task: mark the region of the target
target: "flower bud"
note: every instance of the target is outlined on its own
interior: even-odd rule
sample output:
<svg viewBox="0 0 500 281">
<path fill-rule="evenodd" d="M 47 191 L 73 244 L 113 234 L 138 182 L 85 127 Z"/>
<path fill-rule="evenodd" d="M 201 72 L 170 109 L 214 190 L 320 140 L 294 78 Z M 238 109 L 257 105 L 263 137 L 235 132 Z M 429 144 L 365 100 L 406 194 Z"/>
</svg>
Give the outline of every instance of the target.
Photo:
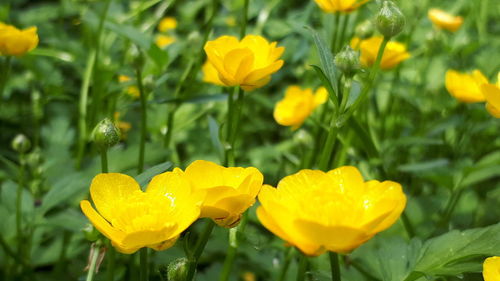
<svg viewBox="0 0 500 281">
<path fill-rule="evenodd" d="M 167 273 L 167 280 L 172 281 L 182 281 L 186 280 L 188 269 L 188 260 L 185 258 L 178 258 L 170 263 L 168 266 Z"/>
<path fill-rule="evenodd" d="M 83 233 L 85 238 L 89 241 L 94 242 L 98 240 L 99 236 L 100 235 L 98 230 L 94 228 L 92 224 L 87 224 L 82 230 Z"/>
<path fill-rule="evenodd" d="M 120 141 L 120 132 L 109 118 L 105 118 L 97 124 L 92 133 L 92 136 L 95 143 L 101 150 L 106 150 L 116 144 Z"/>
<path fill-rule="evenodd" d="M 29 139 L 24 135 L 22 134 L 18 134 L 12 141 L 11 146 L 13 149 L 14 150 L 19 153 L 26 153 L 31 147 L 31 143 Z"/>
<path fill-rule="evenodd" d="M 355 31 L 355 37 L 357 37 L 361 39 L 366 39 L 371 37 L 374 33 L 374 26 L 372 21 L 370 20 L 365 20 L 356 26 Z"/>
<path fill-rule="evenodd" d="M 403 29 L 406 21 L 404 16 L 398 6 L 391 1 L 384 1 L 381 9 L 376 17 L 376 21 L 377 27 L 380 33 L 384 35 L 385 38 L 390 38 L 400 33 Z"/>
<path fill-rule="evenodd" d="M 341 70 L 347 77 L 351 77 L 356 74 L 356 73 L 361 67 L 359 57 L 359 52 L 355 51 L 349 46 L 347 45 L 344 49 L 335 56 L 335 64 L 339 70 Z"/>
</svg>

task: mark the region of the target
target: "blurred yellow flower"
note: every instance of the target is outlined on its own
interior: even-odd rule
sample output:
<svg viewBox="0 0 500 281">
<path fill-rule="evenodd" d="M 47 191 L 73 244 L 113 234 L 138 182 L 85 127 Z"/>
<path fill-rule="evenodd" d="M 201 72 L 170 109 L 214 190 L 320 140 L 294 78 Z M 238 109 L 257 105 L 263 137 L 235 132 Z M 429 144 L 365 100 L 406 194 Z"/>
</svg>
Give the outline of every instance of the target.
<svg viewBox="0 0 500 281">
<path fill-rule="evenodd" d="M 136 99 L 140 97 L 140 92 L 137 86 L 133 85 L 131 85 L 126 88 L 126 90 L 127 94 L 133 98 Z M 130 82 L 131 80 L 132 79 L 128 76 L 124 75 L 119 75 L 118 80 L 122 83 Z"/>
<path fill-rule="evenodd" d="M 155 42 L 158 47 L 162 49 L 170 45 L 176 41 L 176 40 L 174 37 L 166 35 L 160 35 L 162 34 L 158 35 L 157 36 Z"/>
<path fill-rule="evenodd" d="M 314 0 L 323 11 L 329 13 L 333 13 L 337 12 L 348 13 L 353 11 L 359 8 L 360 6 L 369 1 L 370 0 Z"/>
<path fill-rule="evenodd" d="M 172 17 L 165 17 L 159 22 L 158 29 L 161 32 L 165 32 L 169 30 L 176 29 L 177 25 L 178 24 L 176 19 Z"/>
<path fill-rule="evenodd" d="M 213 84 L 221 86 L 225 86 L 225 84 L 221 82 L 219 78 L 218 73 L 214 66 L 207 60 L 202 67 L 203 76 L 203 80 L 204 82 Z"/>
<path fill-rule="evenodd" d="M 132 126 L 129 122 L 125 122 L 120 120 L 120 112 L 115 112 L 114 115 L 114 122 L 115 126 L 119 129 L 121 133 L 120 135 L 122 140 L 124 140 L 127 138 L 127 134 L 129 130 L 130 130 Z"/>
<path fill-rule="evenodd" d="M 30 27 L 24 30 L 20 30 L 13 26 L 0 23 L 0 55 L 22 56 L 23 55 L 37 47 L 39 40 L 36 27 Z"/>
<path fill-rule="evenodd" d="M 148 247 L 157 250 L 164 250 L 172 246 L 180 234 L 186 229 L 199 217 L 201 198 L 192 193 L 190 185 L 179 173 L 167 172 L 154 177 L 148 185 L 146 192 L 142 191 L 139 185 L 132 177 L 122 174 L 114 173 L 100 174 L 93 178 L 90 188 L 90 194 L 97 210 L 92 207 L 90 202 L 86 200 L 80 201 L 80 206 L 83 212 L 96 228 L 104 235 L 111 240 L 114 247 L 120 252 L 127 254 L 131 254 L 144 247 Z"/>
<path fill-rule="evenodd" d="M 298 129 L 302 124 L 312 113 L 318 106 L 325 103 L 328 98 L 328 91 L 323 87 L 319 88 L 314 94 L 312 89 L 308 88 L 303 90 L 298 86 L 291 86 L 286 89 L 284 100 L 283 99 L 276 104 L 274 111 L 274 118 L 278 124 L 285 126 L 291 126 L 293 130 Z"/>
<path fill-rule="evenodd" d="M 500 257 L 496 256 L 495 257 L 491 257 L 486 259 L 483 264 L 483 275 L 484 281 L 500 281 Z"/>
<path fill-rule="evenodd" d="M 428 17 L 433 23 L 435 25 L 440 28 L 453 32 L 457 31 L 459 29 L 463 22 L 463 18 L 459 16 L 455 16 L 448 13 L 444 11 L 439 9 L 433 8 L 428 11 Z"/>
<path fill-rule="evenodd" d="M 208 217 L 212 219 L 219 225 L 223 227 L 235 227 L 239 222 L 242 214 L 251 206 L 255 203 L 255 199 L 262 186 L 263 180 L 263 175 L 255 168 L 251 167 L 247 168 L 235 167 L 231 167 L 227 168 L 208 161 L 198 160 L 188 166 L 183 173 L 191 183 L 194 191 L 204 196 L 204 200 L 201 209 L 201 217 Z M 176 168 L 173 172 L 182 173 L 182 170 Z"/>
<path fill-rule="evenodd" d="M 390 227 L 399 217 L 406 205 L 406 197 L 400 184 L 390 181 L 381 182 L 374 180 L 365 182 L 357 167 L 345 166 L 326 172 L 315 170 L 302 170 L 295 174 L 284 178 L 280 181 L 277 188 L 268 185 L 264 185 L 259 195 L 260 206 L 257 210 L 257 215 L 262 224 L 273 233 L 310 256 L 316 256 L 328 251 L 340 253 L 348 253 L 370 239 L 378 233 Z"/>
<path fill-rule="evenodd" d="M 496 85 L 492 84 L 485 84 L 481 85 L 481 91 L 486 99 L 486 108 L 489 113 L 496 118 L 500 118 L 500 71 L 497 76 L 497 81 Z"/>
<path fill-rule="evenodd" d="M 230 26 L 228 27 L 232 27 L 236 26 L 237 22 L 234 16 L 228 16 L 225 20 L 226 25 Z"/>
<path fill-rule="evenodd" d="M 378 52 L 383 40 L 383 36 L 376 36 L 363 40 L 355 37 L 351 41 L 351 47 L 356 50 L 360 49 L 361 53 L 360 60 L 361 64 L 365 67 L 369 67 L 373 65 L 377 57 Z M 393 41 L 389 41 L 384 51 L 381 62 L 380 67 L 381 69 L 386 70 L 396 67 L 401 62 L 410 58 L 410 54 L 407 50 L 405 45 L 401 43 Z"/>
<path fill-rule="evenodd" d="M 285 50 L 284 47 L 276 47 L 278 42 L 269 43 L 264 37 L 253 35 L 247 35 L 240 42 L 236 37 L 230 36 L 224 36 L 220 37 L 215 40 L 207 42 L 204 48 L 209 61 L 214 67 L 218 73 L 219 78 L 222 83 L 227 86 L 239 86 L 246 91 L 250 91 L 264 86 L 270 81 L 271 75 L 279 70 L 283 66 L 284 61 L 279 59 Z"/>
<path fill-rule="evenodd" d="M 484 95 L 481 91 L 481 85 L 489 83 L 487 79 L 479 70 L 475 70 L 470 73 L 461 73 L 454 70 L 448 70 L 445 75 L 445 84 L 446 88 L 450 94 L 458 100 L 465 103 L 473 103 L 486 101 Z"/>
</svg>

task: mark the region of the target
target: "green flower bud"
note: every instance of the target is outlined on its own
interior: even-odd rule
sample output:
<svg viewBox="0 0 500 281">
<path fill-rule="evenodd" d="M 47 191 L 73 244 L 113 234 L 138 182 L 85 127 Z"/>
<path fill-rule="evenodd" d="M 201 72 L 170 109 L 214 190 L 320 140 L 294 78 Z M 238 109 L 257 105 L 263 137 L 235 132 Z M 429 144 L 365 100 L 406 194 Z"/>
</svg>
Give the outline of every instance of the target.
<svg viewBox="0 0 500 281">
<path fill-rule="evenodd" d="M 372 21 L 370 20 L 365 20 L 356 26 L 355 31 L 355 36 L 361 39 L 366 39 L 370 37 L 374 34 L 374 26 Z"/>
<path fill-rule="evenodd" d="M 293 137 L 293 140 L 298 144 L 303 145 L 307 147 L 312 147 L 314 143 L 314 141 L 312 137 L 307 131 L 303 129 L 298 129 L 300 130 L 297 130 Z"/>
<path fill-rule="evenodd" d="M 98 230 L 94 228 L 92 224 L 87 224 L 82 230 L 83 233 L 85 238 L 89 241 L 94 242 L 98 240 L 100 235 Z"/>
<path fill-rule="evenodd" d="M 390 38 L 400 33 L 403 29 L 406 21 L 404 16 L 398 6 L 391 1 L 384 1 L 381 9 L 378 14 L 376 18 L 376 22 L 379 32 L 385 36 L 386 38 Z"/>
<path fill-rule="evenodd" d="M 187 275 L 188 271 L 188 260 L 185 258 L 178 258 L 170 263 L 168 266 L 167 273 L 167 280 L 172 281 L 182 281 L 186 280 Z"/>
<path fill-rule="evenodd" d="M 353 50 L 350 46 L 346 46 L 344 49 L 335 56 L 335 63 L 338 69 L 342 71 L 346 76 L 351 77 L 355 75 L 357 71 L 361 69 L 361 67 L 359 57 L 359 52 Z"/>
<path fill-rule="evenodd" d="M 26 153 L 31 147 L 31 143 L 29 139 L 24 135 L 22 134 L 18 134 L 12 141 L 11 146 L 13 149 L 14 150 L 19 153 Z"/>
<path fill-rule="evenodd" d="M 113 123 L 109 118 L 105 118 L 97 124 L 92 133 L 93 140 L 100 150 L 106 150 L 111 147 L 117 144 L 120 140 L 120 131 Z"/>
</svg>

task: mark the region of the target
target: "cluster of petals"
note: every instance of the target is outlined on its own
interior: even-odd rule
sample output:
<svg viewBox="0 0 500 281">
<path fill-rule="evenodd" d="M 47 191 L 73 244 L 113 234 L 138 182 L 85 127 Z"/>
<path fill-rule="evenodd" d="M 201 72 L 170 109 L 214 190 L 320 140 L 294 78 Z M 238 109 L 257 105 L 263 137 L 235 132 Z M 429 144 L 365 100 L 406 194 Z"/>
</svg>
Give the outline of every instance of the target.
<svg viewBox="0 0 500 281">
<path fill-rule="evenodd" d="M 237 225 L 243 213 L 255 203 L 255 199 L 263 184 L 263 176 L 256 168 L 224 167 L 208 161 L 199 160 L 194 162 L 183 171 L 179 168 L 154 176 L 144 193 L 133 178 L 123 174 L 113 173 L 99 174 L 93 179 L 90 189 L 90 195 L 97 211 L 92 206 L 88 200 L 81 201 L 80 205 L 83 212 L 100 232 L 112 241 L 113 246 L 120 252 L 128 254 L 136 252 L 140 248 L 147 247 L 157 250 L 163 250 L 172 246 L 182 232 L 188 228 L 195 220 L 201 217 L 207 217 L 212 219 L 219 225 L 225 227 L 233 227 Z"/>
<path fill-rule="evenodd" d="M 176 29 L 178 24 L 176 19 L 172 17 L 165 17 L 160 20 L 160 21 L 157 27 L 157 28 L 160 33 L 161 34 L 156 35 L 155 42 L 158 47 L 163 49 L 177 41 L 176 38 L 170 34 L 168 33 Z"/>
<path fill-rule="evenodd" d="M 303 123 L 313 112 L 317 107 L 325 103 L 328 98 L 328 91 L 323 87 L 319 88 L 314 94 L 311 88 L 302 89 L 298 86 L 291 86 L 286 89 L 284 100 L 283 99 L 276 104 L 274 111 L 274 118 L 278 124 L 285 126 L 291 126 L 293 130 L 298 129 Z"/>
<path fill-rule="evenodd" d="M 483 102 L 485 101 L 485 97 L 481 89 L 483 84 L 488 84 L 488 79 L 482 74 L 480 70 L 474 70 L 469 73 L 462 73 L 455 70 L 448 70 L 445 75 L 445 86 L 449 93 L 458 100 L 465 103 L 472 103 Z"/>
<path fill-rule="evenodd" d="M 365 67 L 370 67 L 375 63 L 377 56 L 383 40 L 383 36 L 376 36 L 363 40 L 356 37 L 352 39 L 350 44 L 352 48 L 361 52 L 360 59 L 361 64 Z M 404 44 L 390 40 L 387 44 L 382 57 L 380 65 L 380 69 L 386 70 L 394 68 L 402 62 L 410 58 L 410 54 Z"/>
<path fill-rule="evenodd" d="M 444 29 L 453 32 L 457 31 L 461 26 L 463 23 L 463 18 L 459 16 L 455 16 L 444 11 L 439 9 L 433 8 L 428 11 L 428 17 L 432 22 L 434 25 L 442 29 Z"/>
<path fill-rule="evenodd" d="M 21 56 L 34 49 L 38 45 L 39 41 L 36 27 L 30 27 L 26 29 L 22 30 L 18 29 L 14 26 L 5 24 L 0 22 L 0 55 Z"/>
<path fill-rule="evenodd" d="M 495 257 L 491 257 L 486 259 L 483 264 L 483 275 L 484 281 L 500 281 L 500 257 L 496 256 Z"/>
<path fill-rule="evenodd" d="M 241 41 L 233 36 L 222 36 L 212 41 L 207 42 L 204 48 L 206 53 L 209 66 L 204 67 L 204 80 L 216 84 L 228 86 L 240 86 L 244 91 L 249 91 L 265 86 L 271 79 L 271 75 L 279 70 L 283 66 L 284 61 L 279 59 L 282 55 L 284 51 L 284 47 L 277 47 L 277 42 L 269 43 L 265 38 L 255 35 L 247 35 Z"/>
<path fill-rule="evenodd" d="M 486 83 L 481 85 L 481 91 L 483 94 L 486 100 L 486 108 L 489 113 L 496 118 L 500 118 L 500 71 L 497 75 L 497 83 L 495 84 Z"/>
<path fill-rule="evenodd" d="M 334 13 L 338 12 L 347 13 L 351 12 L 359 8 L 360 6 L 369 1 L 370 0 L 315 0 L 315 1 L 321 9 L 325 12 L 330 13 Z"/>
<path fill-rule="evenodd" d="M 390 227 L 399 217 L 406 205 L 406 197 L 400 184 L 390 181 L 379 182 L 375 180 L 365 181 L 356 167 L 346 166 L 326 172 L 315 170 L 302 170 L 295 174 L 283 178 L 278 184 L 277 188 L 265 184 L 258 198 L 261 205 L 257 210 L 258 218 L 267 229 L 290 244 L 298 248 L 306 255 L 316 256 L 328 251 L 340 253 L 348 253 L 370 239 L 376 234 Z"/>
</svg>

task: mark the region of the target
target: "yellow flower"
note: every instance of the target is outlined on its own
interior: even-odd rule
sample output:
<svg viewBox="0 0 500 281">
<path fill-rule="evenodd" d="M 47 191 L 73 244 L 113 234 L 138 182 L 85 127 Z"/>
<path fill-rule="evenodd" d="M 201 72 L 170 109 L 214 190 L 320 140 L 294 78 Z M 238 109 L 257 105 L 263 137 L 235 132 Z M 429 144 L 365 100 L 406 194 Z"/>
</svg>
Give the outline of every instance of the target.
<svg viewBox="0 0 500 281">
<path fill-rule="evenodd" d="M 278 42 L 269 43 L 264 37 L 253 35 L 247 35 L 240 42 L 236 37 L 230 36 L 224 36 L 220 37 L 215 40 L 207 42 L 204 48 L 208 58 L 209 63 L 211 63 L 217 71 L 220 81 L 227 86 L 241 86 L 243 90 L 250 91 L 264 86 L 270 81 L 271 75 L 279 70 L 283 65 L 285 61 L 279 59 L 285 50 L 284 47 L 276 47 Z"/>
<path fill-rule="evenodd" d="M 206 61 L 202 67 L 203 77 L 203 81 L 209 83 L 214 84 L 220 86 L 225 86 L 225 84 L 220 81 L 217 70 L 215 68 L 209 61 Z"/>
<path fill-rule="evenodd" d="M 131 85 L 126 88 L 126 90 L 127 94 L 133 98 L 136 99 L 140 97 L 140 92 L 137 86 L 133 85 Z M 119 75 L 118 80 L 122 83 L 130 82 L 131 80 L 132 79 L 128 76 L 124 75 Z"/>
<path fill-rule="evenodd" d="M 319 88 L 314 95 L 312 89 L 303 89 L 297 86 L 289 86 L 285 93 L 285 98 L 277 103 L 274 112 L 274 118 L 278 124 L 285 126 L 292 126 L 293 131 L 294 130 L 298 129 L 307 118 L 311 115 L 315 108 L 327 101 L 328 97 L 328 91 L 323 87 Z"/>
<path fill-rule="evenodd" d="M 158 35 L 156 38 L 155 42 L 158 47 L 160 48 L 164 48 L 170 45 L 176 41 L 176 40 L 174 37 L 165 35 Z"/>
<path fill-rule="evenodd" d="M 239 222 L 242 214 L 251 206 L 255 203 L 255 199 L 262 186 L 263 180 L 263 175 L 255 168 L 251 167 L 247 168 L 235 167 L 231 167 L 227 168 L 208 161 L 198 160 L 188 166 L 184 172 L 184 174 L 191 183 L 194 191 L 204 196 L 204 200 L 201 209 L 201 217 L 208 217 L 212 219 L 219 225 L 225 227 L 235 227 Z M 174 172 L 182 173 L 182 170 L 176 168 Z"/>
<path fill-rule="evenodd" d="M 482 84 L 481 87 L 481 91 L 486 99 L 487 103 L 486 104 L 486 108 L 489 113 L 496 118 L 500 118 L 500 71 L 497 76 L 498 80 L 496 85 L 490 84 Z"/>
<path fill-rule="evenodd" d="M 447 70 L 445 77 L 445 84 L 446 88 L 451 95 L 460 101 L 466 103 L 473 103 L 486 101 L 484 95 L 481 91 L 481 85 L 489 83 L 487 79 L 479 70 L 475 70 L 470 73 L 461 73 L 454 70 Z"/>
<path fill-rule="evenodd" d="M 428 11 L 428 15 L 429 19 L 433 22 L 433 24 L 443 29 L 453 32 L 457 31 L 459 29 L 463 22 L 463 18 L 459 16 L 455 16 L 448 13 L 442 10 L 433 8 Z"/>
<path fill-rule="evenodd" d="M 120 130 L 121 134 L 121 139 L 123 139 L 123 140 L 127 138 L 127 134 L 129 130 L 130 130 L 132 126 L 129 122 L 125 122 L 120 120 L 120 112 L 115 112 L 114 115 L 114 123 L 116 127 Z"/>
<path fill-rule="evenodd" d="M 273 233 L 297 248 L 307 255 L 316 256 L 328 251 L 340 253 L 348 253 L 370 239 L 376 234 L 388 228 L 398 219 L 406 204 L 406 198 L 399 183 L 388 181 L 381 182 L 374 180 L 365 182 L 357 167 L 346 166 L 326 172 L 315 170 L 302 170 L 295 174 L 284 178 L 280 181 L 277 188 L 268 185 L 264 185 L 259 195 L 260 206 L 257 210 L 257 215 L 262 224 Z"/>
<path fill-rule="evenodd" d="M 111 240 L 114 247 L 120 252 L 127 254 L 131 254 L 144 247 L 148 247 L 157 250 L 164 250 L 172 246 L 180 234 L 186 229 L 200 216 L 200 197 L 192 194 L 190 185 L 179 173 L 167 172 L 154 177 L 148 185 L 146 192 L 142 191 L 138 183 L 132 178 L 123 174 L 114 173 L 100 174 L 93 178 L 90 188 L 90 194 L 97 210 L 92 207 L 89 201 L 83 199 L 79 204 L 83 212 L 97 229 L 104 235 Z"/>
<path fill-rule="evenodd" d="M 21 31 L 13 26 L 0 23 L 0 54 L 3 55 L 21 56 L 34 49 L 38 45 L 39 41 L 36 27 L 30 27 Z"/>
<path fill-rule="evenodd" d="M 175 18 L 171 17 L 164 17 L 160 22 L 158 26 L 158 30 L 161 32 L 165 32 L 169 30 L 176 29 L 177 25 L 177 22 Z"/>
<path fill-rule="evenodd" d="M 353 38 L 351 41 L 351 47 L 356 50 L 359 49 L 361 50 L 361 55 L 360 59 L 361 63 L 364 67 L 369 67 L 373 65 L 377 57 L 378 52 L 383 40 L 383 36 L 376 36 L 363 40 L 358 39 L 360 38 Z M 384 51 L 381 62 L 380 67 L 381 69 L 386 70 L 393 68 L 406 59 L 410 58 L 410 54 L 407 50 L 405 45 L 401 43 L 393 41 L 390 41 L 387 45 Z"/>
<path fill-rule="evenodd" d="M 315 0 L 315 1 L 318 5 L 324 12 L 331 13 L 339 12 L 346 13 L 352 12 L 368 1 L 369 0 Z"/>
<path fill-rule="evenodd" d="M 495 257 L 491 257 L 486 259 L 483 264 L 483 275 L 484 281 L 500 281 L 500 257 L 496 256 Z"/>
<path fill-rule="evenodd" d="M 226 25 L 230 26 L 228 27 L 232 27 L 236 26 L 237 22 L 235 17 L 233 16 L 228 16 L 225 20 Z"/>
</svg>

